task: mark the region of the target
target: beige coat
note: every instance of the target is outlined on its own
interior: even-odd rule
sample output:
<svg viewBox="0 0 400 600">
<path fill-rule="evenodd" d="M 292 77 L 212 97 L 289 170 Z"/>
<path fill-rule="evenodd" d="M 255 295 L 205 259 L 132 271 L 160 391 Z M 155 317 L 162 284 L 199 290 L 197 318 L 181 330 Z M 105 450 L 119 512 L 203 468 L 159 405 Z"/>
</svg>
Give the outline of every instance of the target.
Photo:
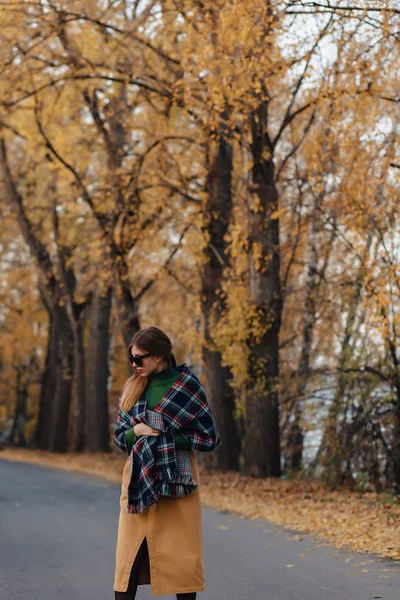
<svg viewBox="0 0 400 600">
<path fill-rule="evenodd" d="M 152 595 L 157 596 L 204 591 L 204 572 L 202 560 L 202 519 L 199 487 L 200 483 L 198 466 L 194 451 L 190 451 L 193 477 L 199 488 L 187 496 L 174 498 L 160 496 L 159 501 L 140 514 L 130 514 L 126 513 L 127 492 L 130 476 L 130 459 L 128 458 L 124 467 L 122 479 L 115 573 L 114 590 L 123 592 L 127 590 L 132 565 L 143 540 L 146 536 L 149 555 L 149 562 L 146 553 L 138 568 L 138 585 L 151 584 Z"/>
</svg>

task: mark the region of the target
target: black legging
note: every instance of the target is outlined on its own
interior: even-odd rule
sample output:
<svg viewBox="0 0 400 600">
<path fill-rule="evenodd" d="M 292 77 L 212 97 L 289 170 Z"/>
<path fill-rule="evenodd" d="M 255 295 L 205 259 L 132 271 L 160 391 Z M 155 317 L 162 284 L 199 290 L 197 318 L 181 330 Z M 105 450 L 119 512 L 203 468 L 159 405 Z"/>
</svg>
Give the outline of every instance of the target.
<svg viewBox="0 0 400 600">
<path fill-rule="evenodd" d="M 129 581 L 127 591 L 125 592 L 121 592 L 115 591 L 115 600 L 135 600 L 137 590 L 138 582 L 138 566 L 143 555 L 147 550 L 147 541 L 145 537 L 139 549 L 132 567 Z M 192 592 L 188 593 L 180 593 L 176 594 L 177 600 L 196 600 L 196 592 Z"/>
</svg>

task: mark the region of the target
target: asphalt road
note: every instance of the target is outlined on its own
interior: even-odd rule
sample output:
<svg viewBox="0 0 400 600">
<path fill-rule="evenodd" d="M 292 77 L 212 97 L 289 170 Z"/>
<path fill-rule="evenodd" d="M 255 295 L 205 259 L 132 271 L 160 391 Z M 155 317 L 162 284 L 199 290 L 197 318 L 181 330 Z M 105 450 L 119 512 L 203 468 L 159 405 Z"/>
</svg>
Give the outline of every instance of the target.
<svg viewBox="0 0 400 600">
<path fill-rule="evenodd" d="M 113 600 L 114 554 L 118 514 L 119 486 L 96 478 L 31 465 L 0 460 L 0 600 Z M 295 533 L 272 526 L 262 519 L 251 520 L 203 507 L 204 559 L 206 590 L 197 594 L 198 600 L 364 600 L 375 598 L 400 600 L 400 564 L 371 555 L 338 551 L 326 545 L 320 546 L 309 536 Z M 136 598 L 142 600 L 152 599 L 150 586 L 140 586 Z M 175 600 L 175 596 L 164 596 L 170 600 Z"/>
</svg>

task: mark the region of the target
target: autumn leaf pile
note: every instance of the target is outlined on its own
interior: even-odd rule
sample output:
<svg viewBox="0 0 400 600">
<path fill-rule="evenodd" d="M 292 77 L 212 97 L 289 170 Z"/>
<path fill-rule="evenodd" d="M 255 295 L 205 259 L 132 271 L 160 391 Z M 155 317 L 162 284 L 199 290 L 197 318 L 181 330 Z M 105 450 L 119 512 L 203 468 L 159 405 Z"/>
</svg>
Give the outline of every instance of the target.
<svg viewBox="0 0 400 600">
<path fill-rule="evenodd" d="M 270 479 L 261 479 L 245 477 L 226 472 L 213 473 L 208 471 L 201 471 L 201 493 L 203 501 L 214 508 L 228 510 L 252 518 L 264 518 L 275 524 L 284 526 L 301 532 L 307 532 L 328 541 L 338 548 L 343 548 L 372 553 L 400 560 L 400 501 L 388 495 L 372 493 L 359 494 L 345 490 L 331 491 L 325 486 L 317 482 L 307 481 L 300 482 Z"/>
</svg>

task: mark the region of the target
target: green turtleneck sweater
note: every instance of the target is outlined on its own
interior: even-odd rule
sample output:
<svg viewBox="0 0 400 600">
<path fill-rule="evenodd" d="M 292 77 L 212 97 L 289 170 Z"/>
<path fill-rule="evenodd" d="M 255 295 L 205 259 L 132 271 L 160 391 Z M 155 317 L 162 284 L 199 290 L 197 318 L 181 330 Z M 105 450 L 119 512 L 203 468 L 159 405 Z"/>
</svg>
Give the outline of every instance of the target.
<svg viewBox="0 0 400 600">
<path fill-rule="evenodd" d="M 147 410 L 153 410 L 166 394 L 181 374 L 178 370 L 169 365 L 166 369 L 158 373 L 151 374 L 149 378 L 149 382 L 145 390 L 145 394 L 147 402 Z M 174 436 L 176 449 L 190 450 L 189 442 L 180 434 Z M 126 433 L 126 441 L 129 451 L 131 450 L 137 439 L 137 436 L 132 428 Z"/>
</svg>

